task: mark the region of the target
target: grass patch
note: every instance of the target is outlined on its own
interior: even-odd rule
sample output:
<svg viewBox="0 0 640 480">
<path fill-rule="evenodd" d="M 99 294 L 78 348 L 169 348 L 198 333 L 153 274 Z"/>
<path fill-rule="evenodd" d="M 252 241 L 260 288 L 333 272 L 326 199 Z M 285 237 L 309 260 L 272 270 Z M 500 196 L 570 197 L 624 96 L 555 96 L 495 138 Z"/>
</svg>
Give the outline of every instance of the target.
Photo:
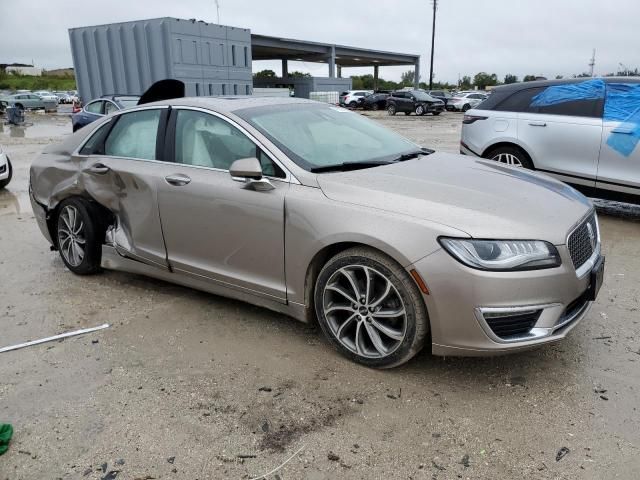
<svg viewBox="0 0 640 480">
<path fill-rule="evenodd" d="M 75 78 L 69 75 L 63 76 L 52 76 L 44 74 L 41 76 L 33 76 L 21 75 L 12 73 L 0 72 L 0 89 L 7 90 L 30 90 L 34 91 L 38 90 L 59 91 L 63 91 L 76 90 L 76 85 Z"/>
</svg>

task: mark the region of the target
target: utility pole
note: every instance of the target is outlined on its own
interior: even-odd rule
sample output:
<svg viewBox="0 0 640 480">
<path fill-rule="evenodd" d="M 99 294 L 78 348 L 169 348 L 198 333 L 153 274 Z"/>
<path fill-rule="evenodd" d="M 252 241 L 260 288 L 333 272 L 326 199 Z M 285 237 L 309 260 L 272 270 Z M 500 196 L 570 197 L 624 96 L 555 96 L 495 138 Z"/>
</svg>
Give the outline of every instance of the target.
<svg viewBox="0 0 640 480">
<path fill-rule="evenodd" d="M 217 24 L 220 24 L 220 20 L 219 9 L 220 9 L 219 0 L 213 0 L 215 1 L 217 17 Z"/>
<path fill-rule="evenodd" d="M 590 69 L 590 76 L 593 77 L 594 73 L 595 59 L 596 53 L 596 49 L 593 49 L 592 57 L 591 57 L 589 65 Z"/>
<path fill-rule="evenodd" d="M 433 69 L 434 55 L 435 33 L 436 16 L 437 4 L 438 0 L 432 0 L 433 8 L 432 34 L 431 45 L 430 67 L 429 82 L 429 90 L 433 90 Z M 418 72 L 415 74 L 418 75 Z"/>
</svg>

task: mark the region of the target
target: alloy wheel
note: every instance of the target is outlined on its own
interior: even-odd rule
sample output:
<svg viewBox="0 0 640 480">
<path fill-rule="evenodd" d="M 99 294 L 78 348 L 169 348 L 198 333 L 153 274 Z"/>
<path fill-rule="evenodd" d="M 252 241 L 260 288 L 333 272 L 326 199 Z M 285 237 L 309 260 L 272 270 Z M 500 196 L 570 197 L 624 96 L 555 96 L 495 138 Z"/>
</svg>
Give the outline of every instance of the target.
<svg viewBox="0 0 640 480">
<path fill-rule="evenodd" d="M 407 329 L 407 312 L 401 296 L 389 278 L 373 268 L 362 265 L 348 265 L 334 272 L 327 282 L 323 292 L 323 311 L 331 332 L 342 345 L 355 354 L 368 358 L 384 358 L 395 352 L 404 340 Z"/>
<path fill-rule="evenodd" d="M 499 153 L 492 158 L 492 160 L 508 165 L 513 166 L 519 167 L 523 167 L 522 163 L 517 156 L 509 153 Z"/>
<path fill-rule="evenodd" d="M 84 234 L 85 226 L 76 207 L 68 205 L 63 208 L 60 214 L 58 222 L 58 247 L 65 260 L 73 267 L 78 267 L 83 261 L 85 254 L 86 239 Z"/>
</svg>

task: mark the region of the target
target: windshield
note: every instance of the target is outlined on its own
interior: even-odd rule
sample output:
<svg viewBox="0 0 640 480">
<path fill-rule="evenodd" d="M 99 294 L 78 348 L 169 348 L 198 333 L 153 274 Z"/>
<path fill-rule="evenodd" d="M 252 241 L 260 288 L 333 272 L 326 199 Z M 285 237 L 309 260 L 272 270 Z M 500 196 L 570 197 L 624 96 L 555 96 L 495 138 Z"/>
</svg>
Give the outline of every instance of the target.
<svg viewBox="0 0 640 480">
<path fill-rule="evenodd" d="M 266 136 L 302 168 L 309 170 L 335 165 L 377 161 L 392 160 L 405 153 L 417 151 L 420 147 L 401 136 L 356 113 L 337 107 L 309 104 L 267 106 L 245 109 L 234 112 L 253 126 Z"/>
<path fill-rule="evenodd" d="M 137 105 L 139 100 L 139 97 L 118 97 L 116 98 L 117 102 L 121 104 L 123 108 L 129 108 Z"/>
<path fill-rule="evenodd" d="M 416 100 L 423 101 L 432 101 L 436 100 L 433 97 L 426 93 L 421 91 L 415 91 L 411 92 L 416 99 Z"/>
</svg>

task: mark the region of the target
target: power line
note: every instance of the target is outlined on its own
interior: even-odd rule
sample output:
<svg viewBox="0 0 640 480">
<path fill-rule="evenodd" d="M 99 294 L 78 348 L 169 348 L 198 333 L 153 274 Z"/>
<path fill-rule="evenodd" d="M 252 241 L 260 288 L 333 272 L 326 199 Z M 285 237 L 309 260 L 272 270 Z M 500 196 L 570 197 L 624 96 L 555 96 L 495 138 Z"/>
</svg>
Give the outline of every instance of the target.
<svg viewBox="0 0 640 480">
<path fill-rule="evenodd" d="M 431 43 L 430 67 L 429 82 L 429 90 L 433 90 L 433 72 L 434 54 L 435 36 L 436 14 L 437 8 L 437 4 L 438 0 L 432 0 L 433 8 L 432 34 Z M 417 77 L 420 73 L 416 72 Z"/>
</svg>

